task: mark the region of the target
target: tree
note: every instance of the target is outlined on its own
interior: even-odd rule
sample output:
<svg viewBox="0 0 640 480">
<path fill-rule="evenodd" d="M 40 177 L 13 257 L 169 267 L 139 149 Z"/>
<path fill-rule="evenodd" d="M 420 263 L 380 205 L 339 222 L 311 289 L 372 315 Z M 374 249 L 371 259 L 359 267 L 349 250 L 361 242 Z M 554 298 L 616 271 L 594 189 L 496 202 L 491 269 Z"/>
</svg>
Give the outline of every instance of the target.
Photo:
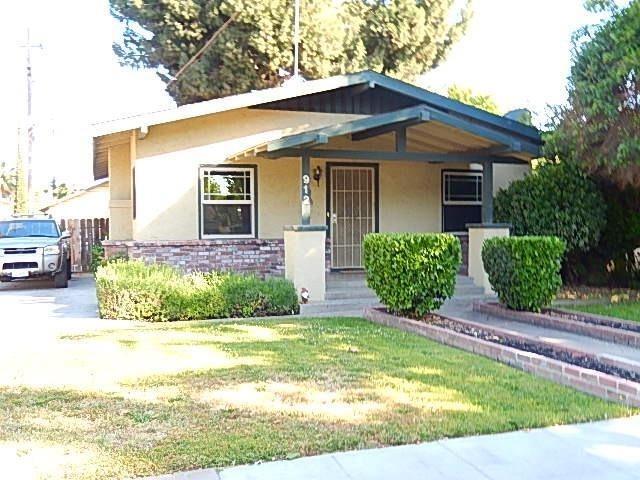
<svg viewBox="0 0 640 480">
<path fill-rule="evenodd" d="M 490 95 L 486 95 L 474 93 L 470 88 L 466 88 L 453 84 L 448 89 L 447 96 L 452 99 L 457 100 L 461 102 L 487 111 L 496 114 L 500 114 L 500 111 L 494 99 Z"/>
<path fill-rule="evenodd" d="M 15 194 L 16 182 L 16 175 L 15 168 L 10 168 L 6 162 L 0 162 L 0 197 L 11 197 Z"/>
<path fill-rule="evenodd" d="M 69 188 L 65 182 L 58 184 L 54 176 L 49 184 L 49 188 L 42 191 L 46 194 L 50 193 L 53 198 L 57 200 L 65 197 L 71 193 Z"/>
<path fill-rule="evenodd" d="M 563 239 L 567 246 L 567 258 L 565 262 L 563 274 L 564 278 L 570 281 L 576 281 L 575 257 L 597 245 L 606 223 L 606 205 L 602 195 L 596 184 L 576 165 L 568 162 L 548 162 L 541 164 L 523 179 L 514 181 L 505 189 L 499 191 L 495 198 L 495 221 L 512 223 L 514 235 L 552 235 Z"/>
<path fill-rule="evenodd" d="M 293 0 L 152 0 L 146 1 L 110 0 L 112 15 L 124 24 L 123 41 L 114 44 L 114 50 L 123 64 L 136 67 L 153 68 L 166 83 L 197 52 L 225 21 L 235 14 L 233 22 L 180 78 L 167 88 L 179 105 L 279 85 L 290 73 L 293 62 Z M 470 0 L 459 11 L 459 19 L 451 24 L 449 20 L 455 12 L 452 0 L 346 0 L 342 2 L 331 0 L 302 1 L 300 74 L 311 79 L 368 68 L 406 80 L 410 80 L 436 66 L 445 58 L 450 48 L 464 32 L 470 17 Z"/>
<path fill-rule="evenodd" d="M 568 89 L 568 104 L 555 108 L 555 117 L 552 124 L 554 130 L 547 139 L 546 153 L 548 157 L 556 156 L 580 163 L 585 169 L 606 181 L 610 181 L 622 188 L 628 186 L 640 187 L 640 64 L 640 1 L 634 0 L 626 7 L 619 10 L 611 0 L 589 0 L 586 5 L 593 10 L 610 12 L 609 18 L 598 25 L 584 28 L 575 34 L 573 57 Z"/>
</svg>

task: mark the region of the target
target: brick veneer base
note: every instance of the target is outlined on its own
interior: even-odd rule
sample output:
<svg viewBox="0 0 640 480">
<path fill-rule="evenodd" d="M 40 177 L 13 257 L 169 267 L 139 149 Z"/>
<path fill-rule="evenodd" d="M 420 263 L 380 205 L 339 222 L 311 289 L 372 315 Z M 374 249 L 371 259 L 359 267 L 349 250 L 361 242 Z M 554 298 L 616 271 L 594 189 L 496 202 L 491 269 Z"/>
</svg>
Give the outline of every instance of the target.
<svg viewBox="0 0 640 480">
<path fill-rule="evenodd" d="M 604 399 L 611 400 L 640 408 L 640 384 L 597 371 L 573 365 L 536 354 L 493 343 L 443 328 L 406 318 L 392 315 L 379 309 L 369 308 L 364 311 L 365 318 L 376 323 L 396 328 L 423 336 L 447 345 L 481 355 L 549 380 L 574 388 L 578 390 Z"/>
<path fill-rule="evenodd" d="M 280 239 L 220 239 L 218 240 L 156 241 L 107 241 L 103 242 L 106 257 L 110 257 L 117 254 L 124 255 L 132 259 L 142 259 L 147 262 L 168 264 L 179 268 L 187 272 L 196 271 L 230 271 L 256 274 L 262 277 L 284 275 L 284 241 Z"/>
<path fill-rule="evenodd" d="M 460 266 L 459 273 L 461 275 L 468 275 L 468 260 L 469 248 L 468 233 L 460 233 L 454 235 L 459 239 L 461 244 L 462 262 Z"/>
<path fill-rule="evenodd" d="M 474 311 L 515 321 L 558 330 L 565 331 L 615 343 L 635 347 L 640 347 L 640 334 L 623 329 L 583 322 L 546 314 L 511 310 L 495 302 L 474 302 L 473 307 Z"/>
<path fill-rule="evenodd" d="M 123 255 L 132 259 L 142 259 L 149 263 L 162 263 L 177 267 L 187 272 L 198 271 L 229 271 L 255 274 L 262 277 L 275 276 L 284 276 L 285 269 L 284 256 L 284 239 L 218 239 L 216 240 L 154 241 L 104 241 L 105 254 L 107 258 L 117 255 Z M 327 241 L 326 252 L 326 269 L 330 270 L 330 245 Z"/>
</svg>

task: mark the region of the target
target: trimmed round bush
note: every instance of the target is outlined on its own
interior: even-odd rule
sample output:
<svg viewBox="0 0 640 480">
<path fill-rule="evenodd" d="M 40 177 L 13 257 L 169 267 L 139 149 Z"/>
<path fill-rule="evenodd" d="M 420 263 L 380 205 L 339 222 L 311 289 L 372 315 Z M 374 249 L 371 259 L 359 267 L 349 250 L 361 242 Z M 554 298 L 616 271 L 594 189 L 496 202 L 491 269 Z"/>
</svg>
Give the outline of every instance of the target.
<svg viewBox="0 0 640 480">
<path fill-rule="evenodd" d="M 522 237 L 496 237 L 485 240 L 482 250 L 482 260 L 491 285 L 497 294 L 501 303 L 512 309 L 539 312 L 541 308 L 550 304 L 562 284 L 560 272 L 566 245 L 564 241 L 558 237 L 544 236 L 526 236 Z"/>
<path fill-rule="evenodd" d="M 406 233 L 390 234 L 375 233 L 364 236 L 364 257 L 368 286 L 374 290 L 380 300 L 391 312 L 419 317 L 439 308 L 445 300 L 453 295 L 457 273 L 461 262 L 461 247 L 458 238 L 449 234 L 420 234 Z"/>
<path fill-rule="evenodd" d="M 195 320 L 215 318 L 264 316 L 293 314 L 299 311 L 298 299 L 293 284 L 288 280 L 277 278 L 263 280 L 253 276 L 228 273 L 198 273 L 184 274 L 169 266 L 157 264 L 148 265 L 140 261 L 118 260 L 99 267 L 96 273 L 96 288 L 100 318 L 151 321 L 155 322 L 181 320 Z"/>
<path fill-rule="evenodd" d="M 544 164 L 523 179 L 512 182 L 508 188 L 499 191 L 495 199 L 495 219 L 499 222 L 506 222 L 512 224 L 514 236 L 529 235 L 558 236 L 566 242 L 567 251 L 586 251 L 597 244 L 606 222 L 606 205 L 602 195 L 596 185 L 580 168 L 566 162 Z"/>
</svg>

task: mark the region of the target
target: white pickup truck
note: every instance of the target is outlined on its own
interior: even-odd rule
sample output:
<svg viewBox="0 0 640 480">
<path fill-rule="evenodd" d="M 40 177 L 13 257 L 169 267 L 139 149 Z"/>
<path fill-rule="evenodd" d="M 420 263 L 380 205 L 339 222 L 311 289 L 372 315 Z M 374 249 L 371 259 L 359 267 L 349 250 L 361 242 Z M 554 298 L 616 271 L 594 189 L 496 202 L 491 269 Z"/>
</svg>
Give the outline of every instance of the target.
<svg viewBox="0 0 640 480">
<path fill-rule="evenodd" d="M 41 216 L 18 216 L 4 220 L 0 220 L 0 281 L 4 282 L 20 279 L 51 278 L 56 288 L 68 288 L 68 281 L 71 277 L 71 257 L 69 237 L 68 232 L 62 232 L 54 219 Z"/>
</svg>

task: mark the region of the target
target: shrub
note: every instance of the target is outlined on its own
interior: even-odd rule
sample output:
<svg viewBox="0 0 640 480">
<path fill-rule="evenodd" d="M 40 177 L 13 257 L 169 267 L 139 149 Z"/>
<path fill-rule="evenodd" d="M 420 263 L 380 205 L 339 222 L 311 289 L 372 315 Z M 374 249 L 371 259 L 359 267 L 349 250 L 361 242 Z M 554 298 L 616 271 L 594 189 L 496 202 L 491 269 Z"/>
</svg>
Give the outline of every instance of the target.
<svg viewBox="0 0 640 480">
<path fill-rule="evenodd" d="M 514 236 L 527 235 L 557 236 L 566 242 L 567 251 L 585 251 L 597 244 L 606 221 L 606 206 L 603 198 L 595 183 L 584 174 L 579 168 L 568 163 L 545 163 L 523 179 L 512 182 L 508 188 L 499 191 L 495 199 L 495 220 L 512 224 Z"/>
<path fill-rule="evenodd" d="M 376 233 L 366 235 L 364 241 L 364 257 L 368 286 L 374 290 L 381 301 L 391 312 L 416 316 L 421 316 L 440 307 L 445 300 L 453 295 L 456 277 L 461 261 L 461 248 L 459 240 L 451 234 L 382 234 Z"/>
<path fill-rule="evenodd" d="M 91 250 L 91 254 L 90 271 L 95 274 L 99 266 L 105 265 L 105 253 L 104 248 L 100 242 L 99 242 L 92 245 Z"/>
<path fill-rule="evenodd" d="M 564 241 L 557 237 L 541 237 L 525 236 L 523 237 L 498 237 L 485 240 L 482 251 L 482 260 L 491 285 L 498 295 L 500 302 L 515 310 L 539 311 L 543 307 L 551 303 L 562 283 L 560 272 L 562 260 L 566 246 Z"/>
<path fill-rule="evenodd" d="M 195 273 L 184 275 L 174 268 L 159 264 L 147 265 L 140 261 L 118 260 L 99 267 L 96 274 L 96 287 L 100 317 L 133 320 L 158 321 L 189 320 L 231 317 L 265 316 L 297 313 L 299 309 L 296 292 L 291 282 L 283 279 L 262 280 L 255 277 L 226 273 Z"/>
</svg>

